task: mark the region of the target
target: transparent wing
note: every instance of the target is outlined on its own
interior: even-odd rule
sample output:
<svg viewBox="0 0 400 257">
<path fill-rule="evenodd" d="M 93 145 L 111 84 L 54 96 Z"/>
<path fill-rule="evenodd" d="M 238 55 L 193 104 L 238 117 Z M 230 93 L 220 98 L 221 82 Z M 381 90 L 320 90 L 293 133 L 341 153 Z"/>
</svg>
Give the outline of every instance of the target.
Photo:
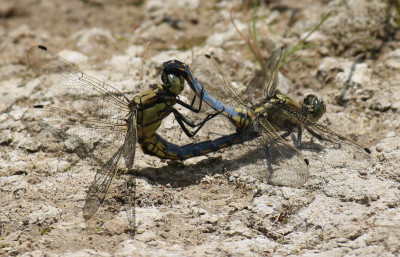
<svg viewBox="0 0 400 257">
<path fill-rule="evenodd" d="M 33 46 L 27 53 L 29 67 L 38 75 L 43 85 L 56 96 L 52 99 L 54 103 L 51 108 L 50 113 L 54 111 L 56 116 L 69 117 L 82 123 L 82 127 L 79 127 L 75 130 L 80 130 L 83 128 L 97 128 L 111 130 L 114 128 L 117 132 L 121 127 L 127 126 L 125 121 L 129 114 L 129 101 L 120 91 L 101 81 L 78 71 L 70 64 L 57 55 L 50 52 L 43 46 Z M 95 131 L 92 135 L 99 132 Z"/>
<path fill-rule="evenodd" d="M 284 48 L 282 47 L 273 52 L 267 62 L 261 70 L 257 72 L 250 82 L 245 91 L 244 96 L 246 97 L 245 101 L 252 102 L 257 101 L 261 99 L 265 99 L 274 95 L 278 81 L 278 76 L 281 63 L 281 59 Z"/>
<path fill-rule="evenodd" d="M 277 133 L 269 121 L 265 118 L 260 118 L 259 121 L 263 136 L 259 139 L 262 143 L 261 148 L 269 151 L 269 162 L 271 173 L 269 177 L 269 184 L 298 187 L 306 183 L 309 177 L 308 166 L 308 161 L 296 148 L 291 145 Z"/>
<path fill-rule="evenodd" d="M 125 161 L 125 164 L 128 169 L 132 168 L 134 161 L 136 147 L 137 135 L 137 127 L 136 120 L 135 118 L 128 121 L 129 125 L 127 135 L 125 139 L 123 156 Z M 126 182 L 126 193 L 128 206 L 127 209 L 127 217 L 130 230 L 133 237 L 136 228 L 135 221 L 135 207 L 136 181 L 132 175 L 128 175 Z M 136 114 L 132 117 L 137 117 Z"/>
<path fill-rule="evenodd" d="M 259 118 L 247 129 L 242 134 L 242 144 L 233 146 L 228 155 L 234 164 L 235 167 L 255 178 L 270 184 L 281 186 L 287 186 L 298 187 L 303 185 L 309 179 L 308 161 L 297 149 L 292 146 L 285 140 L 280 137 L 266 118 Z"/>
<path fill-rule="evenodd" d="M 371 164 L 370 150 L 349 138 L 331 130 L 328 128 L 317 122 L 313 122 L 303 115 L 297 112 L 295 112 L 287 108 L 282 107 L 277 111 L 283 114 L 283 113 L 295 123 L 300 124 L 313 136 L 318 139 L 323 146 L 323 149 L 327 151 L 328 156 L 326 156 L 325 161 L 339 167 L 342 166 L 350 167 L 353 169 L 364 169 Z M 308 148 L 303 141 L 302 146 Z M 312 149 L 311 145 L 310 149 Z"/>
<path fill-rule="evenodd" d="M 137 126 L 133 127 L 134 123 L 131 123 L 128 128 L 128 132 L 125 137 L 124 143 L 114 154 L 107 162 L 105 165 L 98 170 L 92 183 L 87 194 L 86 201 L 83 209 L 84 217 L 87 220 L 91 218 L 95 213 L 98 209 L 101 204 L 104 200 L 112 181 L 115 176 L 117 172 L 119 162 L 122 156 L 124 157 L 127 168 L 131 168 L 133 164 L 135 151 L 136 135 L 136 127 Z"/>
<path fill-rule="evenodd" d="M 125 139 L 124 146 L 124 150 L 123 155 L 126 167 L 126 168 L 131 169 L 133 165 L 134 161 L 136 147 L 137 137 L 137 135 L 136 112 L 134 116 L 133 114 L 130 119 L 128 121 L 128 128 Z"/>
<path fill-rule="evenodd" d="M 42 105 L 37 105 L 27 110 L 22 117 L 22 122 L 33 137 L 40 142 L 42 150 L 49 152 L 72 152 L 76 153 L 82 158 L 89 157 L 93 165 L 101 165 L 111 157 L 116 150 L 123 144 L 123 140 L 126 134 L 126 124 L 114 124 L 106 123 L 96 120 L 95 117 L 86 117 L 71 111 L 54 106 Z"/>
<path fill-rule="evenodd" d="M 208 56 L 199 56 L 193 61 L 190 67 L 193 74 L 208 92 L 219 99 L 223 99 L 226 104 L 247 106 L 249 103 L 253 106 L 261 103 L 266 98 L 274 95 L 278 81 L 278 77 L 281 59 L 284 48 L 283 47 L 274 51 L 271 55 L 263 69 L 257 72 L 246 88 L 243 94 L 239 94 L 238 89 L 233 87 L 228 83 L 226 83 L 224 76 L 217 64 Z M 198 96 L 201 92 L 197 90 Z"/>
<path fill-rule="evenodd" d="M 87 194 L 85 204 L 83 209 L 83 213 L 85 220 L 90 219 L 95 213 L 104 200 L 113 179 L 116 174 L 118 167 L 118 165 L 124 150 L 124 144 L 113 155 L 96 173 L 94 180 L 91 185 Z"/>
<path fill-rule="evenodd" d="M 282 185 L 298 186 L 303 184 L 308 178 L 308 162 L 298 150 L 289 144 L 277 134 L 267 117 L 258 116 L 253 120 L 262 136 L 260 138 L 252 139 L 250 143 L 243 143 L 248 145 L 252 166 L 256 166 L 256 162 L 261 164 L 258 168 L 244 168 L 248 171 L 250 170 L 262 172 L 255 177 L 264 177 L 268 174 L 268 181 L 273 184 Z M 211 94 L 215 92 L 215 96 L 225 102 L 234 97 L 241 103 L 248 106 L 259 106 L 258 104 L 265 103 L 270 98 L 275 96 L 275 92 L 278 79 L 278 73 L 280 65 L 283 48 L 280 48 L 273 53 L 266 65 L 254 78 L 245 91 L 243 96 L 239 97 L 229 85 L 225 83 L 223 77 L 214 64 L 207 58 L 202 57 L 195 60 L 192 66 L 193 74 L 199 81 L 199 86 L 195 87 L 200 95 L 202 88 Z M 328 152 L 335 156 L 330 160 L 336 161 L 341 160 L 345 162 L 353 164 L 356 168 L 360 168 L 369 161 L 364 161 L 368 156 L 369 150 L 349 139 L 328 129 L 320 124 L 311 122 L 307 117 L 302 114 L 284 106 L 273 105 L 276 107 L 273 111 L 284 120 L 293 124 L 298 124 L 305 128 L 314 136 L 323 141 L 333 142 L 336 150 Z M 232 154 L 238 159 L 243 160 L 242 156 L 243 148 Z M 215 108 L 222 105 L 215 101 L 211 101 L 211 105 Z M 264 172 L 267 170 L 261 166 L 266 164 L 269 169 L 270 173 Z M 214 131 L 220 128 L 224 126 L 213 126 Z M 256 161 L 255 155 L 265 162 Z M 223 92 L 217 93 L 218 90 Z"/>
<path fill-rule="evenodd" d="M 239 88 L 234 88 L 230 83 L 226 83 L 224 76 L 216 63 L 208 56 L 200 56 L 195 59 L 188 70 L 189 76 L 193 82 L 194 91 L 199 97 L 202 93 L 203 88 L 211 95 L 217 99 L 208 103 L 215 109 L 219 109 L 215 107 L 221 105 L 217 100 L 223 100 L 223 103 L 232 106 L 257 106 L 265 103 L 265 99 L 274 96 L 278 80 L 279 70 L 281 62 L 282 53 L 284 48 L 279 48 L 272 53 L 263 69 L 259 71 L 241 95 Z"/>
<path fill-rule="evenodd" d="M 108 160 L 114 153 L 116 149 L 122 145 L 128 127 L 126 121 L 130 114 L 129 106 L 129 101 L 121 92 L 105 83 L 78 71 L 70 64 L 57 55 L 50 52 L 43 46 L 34 46 L 28 51 L 27 56 L 29 65 L 39 77 L 43 85 L 55 96 L 51 98 L 52 105 L 37 105 L 31 109 L 24 115 L 25 121 L 34 120 L 47 123 L 60 130 L 69 134 L 77 135 L 88 145 L 94 150 L 96 145 L 103 144 L 102 151 L 97 151 L 100 160 Z M 32 127 L 28 125 L 28 129 Z"/>
<path fill-rule="evenodd" d="M 36 74 L 41 76 L 41 82 L 46 87 L 56 96 L 66 101 L 70 101 L 70 108 L 84 112 L 89 115 L 96 114 L 102 114 L 106 115 L 105 121 L 109 117 L 124 117 L 125 113 L 123 111 L 129 112 L 128 105 L 129 101 L 121 92 L 109 85 L 88 75 L 78 71 L 74 67 L 59 56 L 48 51 L 46 47 L 42 46 L 33 46 L 27 53 L 27 57 L 29 66 Z M 100 118 L 102 116 L 96 115 Z"/>
<path fill-rule="evenodd" d="M 221 105 L 240 106 L 244 104 L 241 100 L 238 93 L 238 89 L 234 89 L 227 83 L 218 66 L 209 56 L 200 56 L 195 58 L 188 70 L 188 74 L 192 81 L 193 85 L 189 99 L 197 98 L 195 100 L 200 101 L 201 97 L 200 97 L 204 90 L 210 97 L 206 98 L 210 100 L 203 101 L 202 108 L 202 115 L 213 113 L 216 111 L 227 110 Z M 199 135 L 206 135 L 207 139 L 215 139 L 219 137 L 235 133 L 237 128 L 233 126 L 231 122 L 228 118 L 221 114 L 208 121 L 202 129 Z M 223 105 L 222 103 L 219 99 L 223 99 Z"/>
<path fill-rule="evenodd" d="M 275 130 L 266 118 L 259 118 L 260 116 L 253 119 L 253 125 L 243 135 L 242 141 L 245 146 L 246 151 L 243 151 L 243 146 L 234 146 L 230 155 L 237 166 L 254 177 L 275 185 L 293 186 L 297 187 L 302 185 L 307 181 L 309 176 L 308 167 L 308 162 L 298 150 L 286 142 Z M 194 76 L 199 82 L 204 90 L 217 98 L 222 99 L 224 104 L 240 103 L 245 106 L 247 100 L 252 105 L 252 98 L 245 94 L 244 100 L 230 85 L 226 84 L 224 79 L 216 64 L 206 57 L 200 57 L 195 59 L 191 66 Z M 272 56 L 267 66 L 267 71 L 263 70 L 262 86 L 252 87 L 248 90 L 255 92 L 256 89 L 263 90 L 266 86 L 266 92 L 274 93 L 276 85 L 278 81 L 278 73 L 282 51 L 282 49 L 278 49 Z M 227 119 L 221 121 L 225 124 L 214 124 L 221 119 L 214 119 L 207 123 L 207 125 L 211 124 L 212 132 L 221 131 L 219 134 L 225 135 L 232 130 L 231 122 Z M 209 106 L 218 106 L 217 100 Z M 257 133 L 261 136 L 254 138 L 253 133 Z M 200 96 L 201 91 L 197 90 Z M 228 100 L 233 98 L 237 100 Z"/>
<path fill-rule="evenodd" d="M 89 189 L 84 209 L 84 218 L 89 219 L 96 211 L 103 200 L 117 171 L 122 155 L 126 168 L 131 168 L 134 162 L 136 138 L 136 113 L 130 112 L 129 101 L 120 91 L 101 81 L 78 71 L 70 64 L 57 55 L 50 52 L 43 46 L 34 46 L 28 51 L 27 56 L 29 65 L 39 77 L 42 83 L 54 96 L 51 105 L 36 105 L 24 114 L 23 119 L 29 130 L 42 138 L 48 138 L 49 134 L 60 142 L 65 141 L 69 134 L 77 135 L 83 142 L 81 146 L 85 148 L 85 155 L 90 157 L 98 168 L 93 182 Z"/>
<path fill-rule="evenodd" d="M 371 165 L 372 162 L 370 154 L 371 152 L 368 148 L 364 147 L 356 142 L 340 134 L 335 132 L 318 123 L 312 122 L 305 127 L 307 131 L 309 131 L 311 135 L 317 138 L 324 147 L 326 154 L 324 158 L 325 162 L 329 163 L 337 167 L 347 167 L 353 170 L 364 170 Z"/>
<path fill-rule="evenodd" d="M 133 238 L 136 232 L 136 181 L 136 177 L 132 175 L 128 175 L 126 179 L 126 194 L 128 205 L 127 213 L 126 213 L 128 221 L 130 233 Z"/>
<path fill-rule="evenodd" d="M 208 93 L 212 95 L 218 99 L 223 99 L 224 103 L 236 106 L 241 105 L 245 105 L 238 93 L 238 89 L 232 88 L 229 83 L 226 83 L 225 79 L 222 72 L 219 68 L 217 64 L 208 56 L 200 56 L 195 58 L 190 66 L 193 76 L 203 85 L 201 85 Z M 198 95 L 202 93 L 198 90 L 196 90 Z M 194 87 L 197 89 L 200 87 Z"/>
</svg>

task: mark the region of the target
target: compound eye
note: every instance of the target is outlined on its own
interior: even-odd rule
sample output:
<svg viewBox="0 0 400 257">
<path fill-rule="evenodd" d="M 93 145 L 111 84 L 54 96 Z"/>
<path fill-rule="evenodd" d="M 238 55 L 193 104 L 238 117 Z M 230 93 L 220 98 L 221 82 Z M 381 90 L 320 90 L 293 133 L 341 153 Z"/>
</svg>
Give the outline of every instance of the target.
<svg viewBox="0 0 400 257">
<path fill-rule="evenodd" d="M 180 78 L 174 74 L 168 74 L 168 78 L 169 84 L 173 87 L 181 83 Z"/>
<path fill-rule="evenodd" d="M 169 89 L 168 90 L 172 93 L 176 95 L 179 95 L 183 90 L 184 85 L 184 81 L 183 78 L 178 76 L 174 74 L 168 74 Z"/>
<path fill-rule="evenodd" d="M 315 112 L 321 115 L 321 117 L 324 112 L 325 114 L 326 108 L 323 101 L 317 98 L 316 100 L 315 98 L 314 105 L 313 103 L 315 110 Z"/>
<path fill-rule="evenodd" d="M 318 100 L 319 100 L 315 95 L 311 94 L 307 95 L 304 99 L 304 104 L 307 106 L 313 107 L 315 105 L 315 101 Z"/>
</svg>

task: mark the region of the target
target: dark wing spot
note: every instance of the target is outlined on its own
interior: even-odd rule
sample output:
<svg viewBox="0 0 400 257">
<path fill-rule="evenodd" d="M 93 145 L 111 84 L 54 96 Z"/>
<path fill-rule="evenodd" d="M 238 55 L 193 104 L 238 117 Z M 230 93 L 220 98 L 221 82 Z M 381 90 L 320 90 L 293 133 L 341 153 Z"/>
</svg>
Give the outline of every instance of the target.
<svg viewBox="0 0 400 257">
<path fill-rule="evenodd" d="M 46 51 L 47 51 L 47 47 L 46 47 L 42 45 L 38 45 L 38 48 L 43 50 Z"/>
<path fill-rule="evenodd" d="M 364 148 L 364 151 L 368 153 L 369 155 L 371 153 L 370 149 L 366 148 Z"/>
</svg>

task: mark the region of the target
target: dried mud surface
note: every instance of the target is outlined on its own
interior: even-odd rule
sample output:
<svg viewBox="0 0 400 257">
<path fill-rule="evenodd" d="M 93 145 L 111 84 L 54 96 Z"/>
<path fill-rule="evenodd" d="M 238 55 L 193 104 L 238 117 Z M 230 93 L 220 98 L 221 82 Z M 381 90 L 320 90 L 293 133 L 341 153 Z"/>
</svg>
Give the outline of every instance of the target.
<svg viewBox="0 0 400 257">
<path fill-rule="evenodd" d="M 33 73 L 27 68 L 26 53 L 31 45 L 42 44 L 74 63 L 83 71 L 114 86 L 130 95 L 146 90 L 149 83 L 160 82 L 159 71 L 164 60 L 176 59 L 190 63 L 194 56 L 210 52 L 219 63 L 227 78 L 240 86 L 246 85 L 258 68 L 257 62 L 232 24 L 230 10 L 237 26 L 245 36 L 251 23 L 252 3 L 248 1 L 168 1 L 154 0 L 96 1 L 54 1 L 21 0 L 0 2 L 0 254 L 7 256 L 206 256 L 345 256 L 395 256 L 400 254 L 400 119 L 400 7 L 396 1 L 361 0 L 301 1 L 262 1 L 257 11 L 260 47 L 263 57 L 280 45 L 293 46 L 317 25 L 327 12 L 332 12 L 321 28 L 307 40 L 315 46 L 296 52 L 297 59 L 283 67 L 281 78 L 286 86 L 280 84 L 280 90 L 297 99 L 311 92 L 322 98 L 327 105 L 327 112 L 320 122 L 370 148 L 372 152 L 370 165 L 362 169 L 352 169 L 350 163 L 335 161 L 335 153 L 330 150 L 316 152 L 304 150 L 311 163 L 309 181 L 301 188 L 277 187 L 249 179 L 239 172 L 229 170 L 229 150 L 191 159 L 180 163 L 163 161 L 143 154 L 138 149 L 135 161 L 136 184 L 135 235 L 130 235 L 126 213 L 124 175 L 116 177 L 104 203 L 95 216 L 88 222 L 83 219 L 82 211 L 87 191 L 95 173 L 92 165 L 64 142 L 53 138 L 39 138 L 31 134 L 21 120 L 24 113 L 34 103 L 47 100 L 49 96 Z M 174 119 L 169 116 L 158 131 L 170 141 L 179 144 L 194 142 L 185 137 Z M 201 133 L 195 140 L 202 141 Z"/>
</svg>

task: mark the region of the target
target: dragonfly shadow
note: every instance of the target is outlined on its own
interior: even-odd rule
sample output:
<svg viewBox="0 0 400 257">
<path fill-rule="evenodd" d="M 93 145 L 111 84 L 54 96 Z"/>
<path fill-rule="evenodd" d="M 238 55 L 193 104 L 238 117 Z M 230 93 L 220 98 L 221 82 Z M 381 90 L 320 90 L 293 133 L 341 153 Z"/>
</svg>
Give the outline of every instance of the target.
<svg viewBox="0 0 400 257">
<path fill-rule="evenodd" d="M 136 231 L 136 211 L 137 201 L 136 196 L 140 195 L 136 186 L 136 177 L 144 178 L 149 184 L 168 186 L 174 188 L 181 188 L 201 184 L 203 179 L 207 176 L 223 175 L 224 176 L 230 173 L 238 170 L 245 171 L 249 167 L 256 170 L 255 163 L 258 163 L 258 173 L 262 173 L 263 182 L 268 182 L 268 179 L 273 172 L 275 167 L 281 163 L 280 158 L 284 157 L 278 152 L 283 150 L 279 146 L 275 146 L 268 150 L 264 149 L 250 148 L 242 152 L 244 153 L 236 159 L 231 158 L 213 157 L 209 157 L 194 163 L 187 164 L 181 161 L 168 161 L 168 165 L 158 168 L 148 167 L 128 170 L 128 176 L 126 190 L 127 201 L 124 203 L 131 207 L 127 210 L 130 232 L 133 239 Z M 312 142 L 304 142 L 304 148 L 317 152 L 323 149 L 322 146 Z M 230 150 L 224 151 L 224 156 L 230 157 Z M 260 179 L 260 174 L 255 173 L 254 179 Z M 295 156 L 286 155 L 286 158 L 295 158 Z M 243 145 L 237 145 L 233 147 L 243 147 Z"/>
<path fill-rule="evenodd" d="M 228 158 L 214 157 L 209 157 L 196 163 L 186 164 L 181 161 L 169 161 L 168 165 L 158 168 L 148 167 L 135 170 L 130 170 L 129 173 L 135 176 L 143 177 L 154 183 L 160 184 L 165 186 L 168 185 L 174 188 L 192 186 L 200 183 L 203 178 L 207 176 L 222 175 L 226 175 L 239 169 L 245 170 L 246 167 L 253 169 L 259 168 L 258 173 L 265 173 L 263 177 L 268 178 L 269 174 L 273 172 L 273 167 L 282 162 L 282 158 L 284 158 L 279 152 L 283 150 L 278 146 L 274 146 L 268 150 L 264 148 L 249 148 L 243 151 L 243 154 L 234 158 L 230 158 L 230 150 L 224 152 L 224 155 L 228 157 Z M 320 145 L 314 143 L 310 144 L 307 143 L 305 149 L 309 149 L 318 152 L 323 149 Z M 285 158 L 294 158 L 294 155 L 290 156 L 286 153 Z M 237 145 L 233 147 L 243 148 L 243 145 Z M 259 175 L 255 178 L 259 179 Z"/>
<path fill-rule="evenodd" d="M 321 153 L 326 148 L 323 145 L 312 141 L 307 141 L 309 142 L 302 142 L 300 146 L 295 148 L 301 151 L 302 150 L 306 150 L 315 153 Z"/>
<path fill-rule="evenodd" d="M 136 170 L 132 170 L 129 172 L 136 176 L 144 177 L 150 181 L 164 186 L 168 185 L 174 188 L 185 187 L 201 183 L 201 180 L 206 176 L 211 176 L 219 174 L 222 175 L 227 172 L 225 168 L 230 161 L 231 160 L 224 160 L 219 157 L 210 157 L 196 163 L 188 164 L 184 164 L 184 162 L 178 161 L 169 161 L 168 165 L 158 168 L 146 167 L 148 168 L 140 168 Z"/>
</svg>

